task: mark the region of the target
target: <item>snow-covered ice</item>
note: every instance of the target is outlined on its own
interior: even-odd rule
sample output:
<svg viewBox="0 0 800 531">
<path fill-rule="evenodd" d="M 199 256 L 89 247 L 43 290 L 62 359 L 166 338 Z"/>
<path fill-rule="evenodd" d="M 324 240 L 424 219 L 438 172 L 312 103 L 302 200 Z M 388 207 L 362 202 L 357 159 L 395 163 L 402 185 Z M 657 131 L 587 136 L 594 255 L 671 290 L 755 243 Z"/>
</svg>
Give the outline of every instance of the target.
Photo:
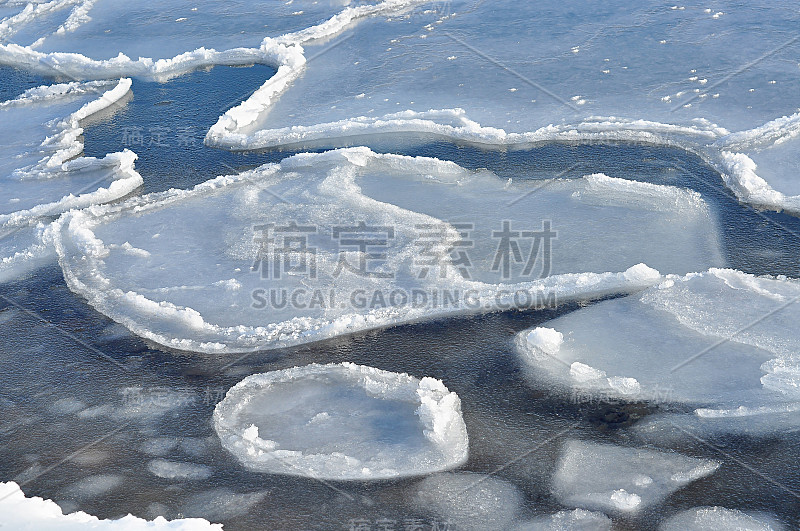
<svg viewBox="0 0 800 531">
<path fill-rule="evenodd" d="M 331 365 L 312 365 L 250 376 L 232 388 L 214 411 L 215 428 L 225 448 L 236 456 L 244 466 L 255 471 L 341 480 L 392 478 L 425 474 L 456 467 L 466 461 L 468 446 L 466 427 L 461 417 L 460 399 L 439 381 L 428 377 L 419 380 L 410 376 L 347 363 Z"/>
<path fill-rule="evenodd" d="M 710 460 L 694 458 L 678 454 L 646 449 L 623 447 L 577 440 L 570 440 L 565 443 L 552 484 L 553 492 L 562 504 L 615 513 L 628 513 L 637 511 L 661 501 L 673 492 L 716 471 L 721 463 Z"/>
<path fill-rule="evenodd" d="M 43 531 L 54 530 L 62 531 L 87 529 L 132 531 L 145 530 L 222 530 L 222 525 L 210 523 L 204 519 L 193 518 L 168 521 L 160 516 L 151 522 L 131 515 L 115 520 L 102 520 L 84 512 L 76 512 L 65 515 L 62 510 L 55 502 L 37 497 L 27 497 L 15 482 L 0 483 L 0 512 L 3 526 L 17 530 Z"/>
</svg>

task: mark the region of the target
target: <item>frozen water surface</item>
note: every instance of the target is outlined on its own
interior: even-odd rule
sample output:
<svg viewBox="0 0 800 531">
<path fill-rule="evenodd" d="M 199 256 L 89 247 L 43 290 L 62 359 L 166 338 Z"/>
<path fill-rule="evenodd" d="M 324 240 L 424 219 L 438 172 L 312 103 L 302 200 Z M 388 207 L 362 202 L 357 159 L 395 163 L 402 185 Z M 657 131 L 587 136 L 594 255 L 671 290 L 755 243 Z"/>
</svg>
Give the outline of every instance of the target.
<svg viewBox="0 0 800 531">
<path fill-rule="evenodd" d="M 800 112 L 797 99 L 797 8 L 787 2 L 705 5 L 616 1 L 576 7 L 562 2 L 312 1 L 126 3 L 114 0 L 53 0 L 0 3 L 0 63 L 17 67 L 0 73 L 0 230 L 0 367 L 3 373 L 0 475 L 7 493 L 3 524 L 51 514 L 55 525 L 73 523 L 75 510 L 108 518 L 202 518 L 233 528 L 463 528 L 626 529 L 798 527 L 795 279 L 799 274 L 796 169 Z M 439 381 L 460 398 L 469 456 L 457 471 L 420 477 L 347 482 L 247 469 L 212 428 L 214 409 L 230 389 L 242 389 L 250 375 L 291 373 L 301 366 L 353 363 L 417 382 Z M 410 405 L 389 407 L 348 380 L 298 404 L 292 403 L 308 386 L 279 388 L 280 400 L 240 403 L 258 431 L 248 441 L 267 443 L 266 429 L 301 448 L 373 450 L 383 445 L 429 441 L 403 429 L 423 418 Z M 338 262 L 334 226 L 392 227 L 392 245 L 367 278 L 330 272 Z M 306 242 L 314 247 L 318 276 L 306 277 L 297 268 L 262 277 L 269 223 L 318 228 Z M 556 230 L 549 262 L 539 253 L 526 277 L 522 258 L 507 275 L 493 263 L 503 222 L 527 232 Z M 357 290 L 436 293 L 475 290 L 472 307 L 351 300 Z M 470 254 L 469 276 L 459 269 L 458 252 L 421 274 L 419 229 L 434 226 L 446 243 Z M 319 291 L 325 304 L 272 304 L 269 289 Z M 293 404 L 332 428 L 315 432 L 273 412 Z M 369 409 L 380 427 L 371 433 L 346 413 Z M 473 246 L 464 247 L 464 223 L 473 223 Z M 375 256 L 349 251 L 350 265 Z M 357 148 L 321 154 L 288 155 L 342 147 Z M 109 525 L 163 525 L 129 519 Z M 381 461 L 403 457 L 380 450 Z M 57 248 L 63 270 L 51 264 Z"/>
</svg>

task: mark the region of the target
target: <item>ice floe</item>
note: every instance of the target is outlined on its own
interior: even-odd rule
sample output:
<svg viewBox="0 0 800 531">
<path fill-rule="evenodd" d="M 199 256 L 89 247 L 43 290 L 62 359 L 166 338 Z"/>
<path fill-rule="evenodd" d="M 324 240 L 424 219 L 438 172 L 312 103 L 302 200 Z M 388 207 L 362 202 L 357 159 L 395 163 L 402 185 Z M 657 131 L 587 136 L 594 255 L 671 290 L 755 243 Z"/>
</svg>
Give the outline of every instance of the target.
<svg viewBox="0 0 800 531">
<path fill-rule="evenodd" d="M 431 513 L 444 525 L 448 524 L 456 529 L 477 530 L 490 528 L 503 529 L 512 529 L 514 523 L 520 519 L 523 500 L 522 493 L 513 484 L 489 475 L 474 473 L 457 472 L 437 474 L 423 480 L 417 485 L 414 502 L 420 509 Z"/>
<path fill-rule="evenodd" d="M 534 378 L 553 379 L 566 388 L 578 392 L 614 398 L 688 403 L 696 406 L 696 414 L 702 418 L 717 419 L 755 418 L 800 411 L 798 388 L 797 341 L 793 324 L 799 317 L 800 283 L 783 277 L 758 277 L 727 269 L 712 269 L 707 272 L 678 277 L 668 276 L 665 281 L 634 296 L 603 302 L 554 320 L 518 336 L 517 345 Z"/>
<path fill-rule="evenodd" d="M 658 528 L 662 531 L 725 531 L 735 529 L 739 531 L 779 531 L 785 528 L 782 524 L 770 516 L 761 514 L 749 514 L 738 510 L 721 507 L 700 507 L 702 508 L 691 509 L 681 512 L 669 518 Z"/>
<path fill-rule="evenodd" d="M 762 207 L 798 211 L 796 199 L 783 195 L 761 177 L 752 178 L 750 165 L 735 159 L 798 135 L 800 118 L 788 83 L 773 81 L 757 93 L 750 75 L 732 76 L 723 92 L 716 72 L 699 72 L 694 61 L 702 42 L 702 53 L 737 72 L 729 54 L 731 27 L 741 31 L 745 13 L 725 14 L 710 31 L 696 11 L 585 8 L 568 28 L 544 21 L 533 5 L 522 6 L 507 0 L 491 7 L 463 1 L 437 3 L 418 0 L 392 0 L 360 5 L 316 4 L 298 11 L 288 4 L 266 2 L 259 7 L 270 24 L 258 24 L 258 17 L 238 17 L 232 5 L 223 14 L 210 2 L 189 11 L 177 4 L 166 3 L 146 31 L 171 33 L 168 47 L 124 29 L 98 31 L 125 14 L 133 19 L 153 15 L 148 8 L 55 0 L 33 8 L 29 6 L 4 22 L 9 29 L 45 16 L 43 12 L 73 7 L 67 20 L 42 33 L 34 45 L 0 44 L 0 62 L 50 74 L 55 70 L 83 80 L 135 75 L 166 78 L 211 65 L 264 63 L 275 67 L 278 73 L 242 103 L 226 112 L 207 134 L 207 144 L 232 149 L 253 149 L 377 133 L 415 132 L 497 147 L 563 139 L 626 140 L 678 144 L 702 155 L 729 175 L 728 183 L 740 199 Z M 494 15 L 510 8 L 538 29 L 516 33 L 513 45 L 490 36 L 507 32 L 507 18 Z M 539 61 L 531 61 L 520 42 L 533 36 L 551 35 Z M 483 77 L 483 83 L 456 83 L 472 76 L 483 60 L 494 64 L 499 76 Z M 630 35 L 608 33 L 601 21 L 630 22 Z M 329 41 L 359 23 L 357 38 L 333 47 Z M 771 68 L 785 43 L 747 69 Z M 580 67 L 584 73 L 577 87 L 557 67 Z M 377 82 L 369 73 L 387 70 L 407 73 Z M 781 13 L 770 19 L 775 35 L 782 34 L 785 16 Z M 508 88 L 519 77 L 538 80 L 524 89 Z M 343 97 L 332 106 L 326 93 L 335 84 Z M 311 53 L 327 55 L 308 69 L 306 63 Z M 395 44 L 380 51 L 364 44 L 387 41 Z M 650 54 L 627 54 L 632 42 Z M 766 2 L 753 9 L 772 13 L 776 8 Z M 669 26 L 669 39 L 652 39 Z M 653 69 L 650 57 L 658 57 L 661 68 Z M 385 18 L 379 25 L 366 23 L 373 17 Z M 427 74 L 430 67 L 439 73 L 433 80 Z M 521 72 L 507 65 L 527 64 Z M 682 87 L 664 96 L 667 87 Z M 450 107 L 454 94 L 460 107 Z M 109 50 L 118 50 L 120 55 L 108 57 Z M 415 9 L 430 3 L 434 9 Z"/>
<path fill-rule="evenodd" d="M 171 461 L 163 459 L 154 459 L 149 462 L 147 466 L 148 470 L 153 474 L 164 479 L 187 480 L 204 480 L 209 478 L 212 474 L 212 469 L 208 466 L 192 463 Z"/>
<path fill-rule="evenodd" d="M 609 531 L 612 527 L 612 522 L 610 518 L 603 513 L 588 511 L 581 509 L 575 509 L 571 511 L 561 511 L 552 515 L 546 516 L 540 516 L 520 524 L 512 528 L 516 531 Z"/>
<path fill-rule="evenodd" d="M 709 475 L 716 471 L 720 464 L 711 460 L 693 458 L 678 454 L 645 449 L 629 448 L 570 439 L 565 444 L 552 483 L 553 492 L 562 504 L 590 509 L 621 513 L 634 512 L 661 501 L 673 492 L 692 482 Z"/>
<path fill-rule="evenodd" d="M 224 447 L 236 456 L 245 467 L 262 472 L 305 476 L 319 479 L 366 480 L 419 475 L 454 468 L 467 459 L 468 442 L 466 428 L 461 417 L 460 399 L 439 381 L 431 378 L 416 379 L 410 376 L 347 363 L 331 365 L 312 365 L 250 376 L 232 388 L 214 411 L 214 425 Z"/>
<path fill-rule="evenodd" d="M 99 112 L 116 106 L 128 92 L 132 81 L 123 78 L 116 83 L 100 82 L 58 84 L 30 89 L 17 98 L 0 103 L 0 116 L 4 122 L 0 137 L 5 139 L 0 150 L 0 191 L 3 197 L 0 202 L 0 281 L 11 279 L 54 258 L 53 250 L 41 238 L 44 227 L 52 218 L 65 211 L 120 199 L 142 184 L 142 178 L 134 169 L 135 154 L 129 151 L 109 154 L 102 159 L 79 157 L 83 149 L 81 121 Z"/>
<path fill-rule="evenodd" d="M 470 172 L 452 163 L 428 158 L 379 155 L 363 147 L 299 155 L 240 174 L 220 177 L 187 190 L 175 190 L 133 198 L 124 203 L 67 213 L 50 229 L 68 285 L 100 310 L 136 333 L 171 348 L 209 352 L 237 352 L 297 344 L 351 332 L 446 314 L 546 306 L 577 298 L 638 290 L 661 280 L 655 268 L 685 272 L 722 264 L 716 222 L 700 195 L 687 190 L 596 175 L 575 179 L 503 181 L 489 172 Z"/>
</svg>

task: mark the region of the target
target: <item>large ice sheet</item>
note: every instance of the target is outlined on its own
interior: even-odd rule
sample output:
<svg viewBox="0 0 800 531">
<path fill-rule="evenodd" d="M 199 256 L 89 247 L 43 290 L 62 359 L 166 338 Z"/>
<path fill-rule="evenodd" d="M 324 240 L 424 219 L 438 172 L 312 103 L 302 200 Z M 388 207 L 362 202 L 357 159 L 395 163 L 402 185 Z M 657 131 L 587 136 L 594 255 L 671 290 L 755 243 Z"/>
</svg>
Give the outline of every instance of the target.
<svg viewBox="0 0 800 531">
<path fill-rule="evenodd" d="M 0 45 L 0 61 L 51 74 L 54 69 L 82 79 L 144 74 L 164 79 L 202 66 L 261 62 L 276 67 L 279 72 L 242 104 L 225 113 L 207 135 L 208 144 L 231 149 L 252 149 L 382 132 L 422 132 L 456 140 L 498 146 L 561 139 L 622 139 L 678 144 L 702 154 L 722 170 L 732 190 L 744 201 L 768 208 L 798 211 L 798 205 L 753 172 L 748 154 L 799 134 L 800 115 L 785 55 L 796 41 L 789 39 L 799 15 L 781 5 L 765 1 L 720 11 L 700 6 L 647 6 L 632 10 L 626 2 L 587 6 L 565 17 L 561 2 L 543 3 L 393 0 L 370 4 L 346 5 L 338 13 L 339 3 L 268 3 L 258 8 L 266 20 L 263 42 L 256 44 L 262 17 L 241 17 L 250 7 L 226 4 L 224 17 L 211 2 L 198 4 L 195 11 L 173 3 L 160 6 L 156 17 L 144 6 L 54 0 L 52 5 L 75 5 L 63 31 L 39 29 L 42 36 L 33 46 Z M 744 43 L 754 56 L 747 61 L 729 53 Z M 8 27 L 32 23 L 45 16 L 28 13 L 17 23 L 7 20 Z M 329 40 L 351 29 L 356 21 L 362 24 L 335 47 Z M 170 33 L 169 45 L 141 35 L 159 36 Z M 773 180 L 778 187 L 787 179 L 784 171 Z M 112 21 L 126 23 L 97 31 Z M 234 20 L 240 34 L 231 36 Z"/>
<path fill-rule="evenodd" d="M 644 449 L 629 448 L 570 439 L 565 445 L 552 483 L 553 493 L 563 504 L 616 513 L 628 513 L 637 511 L 662 500 L 675 491 L 690 483 L 713 473 L 721 464 L 710 460 L 693 458 L 678 454 Z"/>
<path fill-rule="evenodd" d="M 142 179 L 134 169 L 135 154 L 129 151 L 109 154 L 102 159 L 79 157 L 83 149 L 81 121 L 101 111 L 118 106 L 130 90 L 130 79 L 123 79 L 116 82 L 74 82 L 33 88 L 13 99 L 0 103 L 0 141 L 0 260 L 0 281 L 5 281 L 52 259 L 55 253 L 41 241 L 42 225 L 66 210 L 112 201 L 128 194 L 142 183 Z"/>
<path fill-rule="evenodd" d="M 473 174 L 453 164 L 433 159 L 374 154 L 364 147 L 318 154 L 300 155 L 235 176 L 220 177 L 189 190 L 174 190 L 133 199 L 123 204 L 69 213 L 51 231 L 68 284 L 100 310 L 138 334 L 171 348 L 209 352 L 235 352 L 284 346 L 436 315 L 552 305 L 571 299 L 636 290 L 660 280 L 658 272 L 639 262 L 687 270 L 719 260 L 714 226 L 700 197 L 683 190 L 594 176 L 582 179 L 550 182 L 546 194 L 535 181 L 502 184 L 491 174 Z M 489 245 L 477 238 L 472 249 L 462 227 L 431 216 L 449 214 L 460 205 L 475 215 L 475 228 L 494 238 Z M 521 225 L 512 225 L 498 208 L 523 194 L 526 204 L 545 206 L 513 209 Z M 543 242 L 548 220 L 538 217 L 550 215 L 565 226 L 557 242 Z M 370 197 L 360 184 L 371 179 L 381 181 L 383 202 Z M 504 226 L 530 232 L 526 241 L 509 237 L 502 248 Z M 443 194 L 452 197 L 450 203 L 429 199 Z"/>
<path fill-rule="evenodd" d="M 329 43 L 307 46 L 309 53 L 325 54 L 301 76 L 278 75 L 239 107 L 232 109 L 210 130 L 206 140 L 210 145 L 238 149 L 330 142 L 334 139 L 379 133 L 419 133 L 496 147 L 566 139 L 576 140 L 619 139 L 680 145 L 703 155 L 723 172 L 728 184 L 740 199 L 758 206 L 798 212 L 797 202 L 773 189 L 792 175 L 785 172 L 766 181 L 752 171 L 748 154 L 799 135 L 800 115 L 792 88 L 792 71 L 781 64 L 787 48 L 796 41 L 782 39 L 793 27 L 780 6 L 749 4 L 730 13 L 692 6 L 662 6 L 632 11 L 626 2 L 585 7 L 564 17 L 560 3 L 469 2 L 432 3 L 432 9 L 395 17 L 388 21 L 365 21 L 349 40 L 329 49 Z M 729 53 L 731 36 L 753 40 L 765 52 L 742 68 Z M 752 18 L 774 27 L 768 42 L 749 23 Z M 282 42 L 298 42 L 299 34 L 285 36 Z M 698 65 L 696 57 L 705 57 L 713 67 Z M 330 93 L 330 86 L 338 87 L 334 98 Z M 620 51 L 637 48 L 636 55 Z M 514 11 L 513 21 L 503 13 Z M 378 79 L 374 73 L 390 73 Z"/>
<path fill-rule="evenodd" d="M 212 524 L 205 520 L 197 518 L 191 518 L 168 521 L 162 517 L 149 521 L 130 515 L 114 520 L 101 520 L 94 516 L 83 512 L 76 512 L 65 515 L 55 502 L 37 497 L 27 497 L 15 482 L 0 483 L 0 515 L 2 515 L 2 525 L 11 529 L 39 531 L 57 530 L 61 531 L 78 530 L 115 530 L 127 531 L 150 530 L 178 530 L 183 531 L 198 530 L 222 530 L 222 524 Z"/>
<path fill-rule="evenodd" d="M 466 461 L 468 448 L 466 427 L 461 416 L 460 399 L 437 379 L 413 377 L 349 363 L 332 365 L 312 365 L 250 376 L 232 388 L 214 410 L 215 428 L 225 448 L 236 456 L 245 467 L 261 472 L 306 476 L 319 479 L 362 480 L 393 478 L 426 474 L 456 467 Z"/>
<path fill-rule="evenodd" d="M 749 514 L 738 510 L 721 507 L 702 507 L 686 510 L 671 517 L 658 528 L 663 531 L 725 531 L 735 529 L 739 531 L 779 531 L 785 528 L 782 524 L 770 516 L 761 514 Z"/>
<path fill-rule="evenodd" d="M 798 390 L 797 337 L 793 324 L 799 318 L 800 283 L 786 278 L 757 277 L 732 270 L 712 269 L 707 272 L 668 279 L 636 296 L 604 302 L 552 321 L 518 336 L 517 343 L 524 359 L 532 369 L 531 377 L 554 380 L 568 389 L 610 397 L 661 402 L 683 402 L 699 406 L 695 414 L 705 418 L 733 418 L 790 413 L 800 410 Z"/>
</svg>

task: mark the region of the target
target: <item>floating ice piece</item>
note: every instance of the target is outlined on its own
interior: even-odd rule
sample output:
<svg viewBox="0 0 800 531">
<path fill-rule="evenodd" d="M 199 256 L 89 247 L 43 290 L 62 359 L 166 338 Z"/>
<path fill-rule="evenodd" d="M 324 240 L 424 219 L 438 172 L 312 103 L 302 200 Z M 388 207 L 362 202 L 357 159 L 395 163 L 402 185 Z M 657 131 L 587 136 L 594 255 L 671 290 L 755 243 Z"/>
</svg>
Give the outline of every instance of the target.
<svg viewBox="0 0 800 531">
<path fill-rule="evenodd" d="M 0 483 L 0 513 L 3 525 L 11 529 L 37 531 L 59 530 L 59 531 L 92 529 L 101 530 L 149 531 L 154 530 L 222 530 L 222 524 L 212 524 L 202 519 L 192 518 L 168 521 L 162 517 L 147 521 L 129 514 L 123 518 L 115 520 L 101 520 L 96 517 L 83 512 L 77 512 L 65 515 L 55 502 L 37 497 L 28 498 L 15 482 Z"/>
<path fill-rule="evenodd" d="M 738 531 L 779 531 L 785 528 L 782 524 L 770 516 L 761 514 L 750 514 L 737 510 L 720 507 L 702 507 L 686 510 L 671 517 L 659 526 L 659 531 L 728 531 L 734 529 Z"/>
<path fill-rule="evenodd" d="M 159 477 L 167 479 L 185 480 L 201 480 L 209 478 L 212 474 L 212 469 L 208 466 L 191 463 L 171 461 L 163 459 L 154 459 L 149 462 L 147 466 L 148 470 L 153 474 Z"/>
<path fill-rule="evenodd" d="M 183 508 L 182 513 L 187 514 L 200 515 L 209 520 L 227 520 L 248 514 L 253 508 L 259 504 L 269 495 L 269 491 L 262 491 L 243 493 L 236 493 L 227 488 L 219 488 L 202 492 L 193 496 Z"/>
<path fill-rule="evenodd" d="M 492 476 L 482 474 L 458 472 L 437 474 L 425 479 L 419 483 L 414 500 L 420 509 L 434 514 L 438 521 L 449 523 L 453 528 L 466 530 L 499 529 L 510 529 L 519 517 L 523 501 L 523 495 L 513 484 Z"/>
<path fill-rule="evenodd" d="M 553 493 L 563 504 L 592 509 L 619 513 L 634 512 L 658 502 L 673 492 L 694 481 L 711 474 L 720 466 L 716 461 L 693 458 L 678 454 L 651 450 L 631 448 L 574 440 L 566 442 L 553 479 Z"/>
<path fill-rule="evenodd" d="M 681 402 L 704 405 L 695 411 L 700 417 L 718 419 L 780 415 L 800 411 L 800 369 L 796 351 L 797 339 L 794 324 L 800 317 L 800 283 L 786 278 L 758 277 L 732 270 L 712 269 L 705 273 L 678 277 L 670 276 L 662 283 L 634 296 L 600 303 L 549 322 L 546 326 L 519 334 L 517 344 L 524 360 L 537 370 L 531 372 L 531 378 L 546 377 L 572 389 L 633 399 Z M 538 338 L 560 334 L 565 338 L 558 348 L 549 347 Z"/>
<path fill-rule="evenodd" d="M 124 483 L 124 477 L 117 474 L 100 474 L 85 477 L 72 484 L 66 489 L 69 493 L 71 497 L 76 497 L 80 499 L 86 499 L 102 497 L 110 493 Z"/>
<path fill-rule="evenodd" d="M 431 378 L 416 379 L 410 376 L 347 363 L 327 365 L 311 365 L 249 376 L 233 387 L 215 408 L 214 425 L 224 447 L 238 458 L 246 468 L 262 472 L 304 476 L 321 479 L 366 480 L 420 475 L 456 467 L 466 461 L 468 446 L 467 433 L 461 414 L 459 398 L 439 381 Z"/>
<path fill-rule="evenodd" d="M 0 282 L 13 278 L 53 259 L 54 251 L 42 241 L 42 232 L 49 219 L 67 210 L 115 200 L 129 193 L 143 182 L 134 169 L 135 154 L 129 151 L 110 154 L 102 159 L 88 158 L 74 158 L 82 153 L 81 120 L 114 106 L 129 92 L 131 80 L 123 79 L 116 83 L 101 82 L 60 84 L 33 88 L 15 99 L 0 103 L 0 115 L 3 125 L 0 129 L 0 139 L 5 139 L 0 148 Z"/>
<path fill-rule="evenodd" d="M 552 515 L 538 517 L 511 528 L 515 531 L 610 531 L 612 525 L 612 521 L 609 517 L 602 513 L 588 511 L 581 509 L 575 509 L 571 511 L 561 511 Z"/>
<path fill-rule="evenodd" d="M 347 333 L 439 315 L 542 306 L 581 297 L 633 291 L 660 281 L 660 273 L 643 263 L 673 271 L 692 271 L 722 262 L 715 225 L 703 200 L 695 192 L 595 175 L 577 179 L 508 183 L 487 172 L 470 172 L 454 164 L 434 159 L 377 154 L 364 147 L 301 155 L 234 176 L 220 177 L 187 190 L 175 190 L 134 198 L 122 204 L 68 213 L 51 230 L 68 285 L 98 309 L 138 334 L 171 348 L 209 352 L 241 352 L 308 342 Z M 503 227 L 531 236 L 503 252 L 500 246 Z M 368 233 L 383 245 L 361 249 L 355 236 Z M 280 249 L 290 242 L 301 247 L 296 255 Z M 527 260 L 517 264 L 514 251 Z M 421 259 L 420 252 L 441 260 Z M 193 265 L 187 277 L 186 263 Z"/>
</svg>

